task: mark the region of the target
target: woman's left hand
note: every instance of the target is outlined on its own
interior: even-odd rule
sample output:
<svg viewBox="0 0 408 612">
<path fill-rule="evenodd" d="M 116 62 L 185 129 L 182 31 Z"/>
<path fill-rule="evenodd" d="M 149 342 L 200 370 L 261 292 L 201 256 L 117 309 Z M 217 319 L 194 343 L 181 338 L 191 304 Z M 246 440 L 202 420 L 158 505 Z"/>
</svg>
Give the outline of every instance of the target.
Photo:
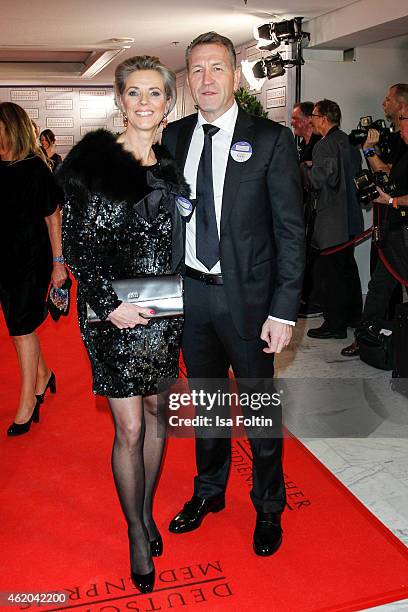
<svg viewBox="0 0 408 612">
<path fill-rule="evenodd" d="M 55 261 L 51 276 L 51 280 L 53 287 L 57 288 L 61 287 L 64 283 L 67 277 L 67 271 L 64 265 Z"/>
</svg>

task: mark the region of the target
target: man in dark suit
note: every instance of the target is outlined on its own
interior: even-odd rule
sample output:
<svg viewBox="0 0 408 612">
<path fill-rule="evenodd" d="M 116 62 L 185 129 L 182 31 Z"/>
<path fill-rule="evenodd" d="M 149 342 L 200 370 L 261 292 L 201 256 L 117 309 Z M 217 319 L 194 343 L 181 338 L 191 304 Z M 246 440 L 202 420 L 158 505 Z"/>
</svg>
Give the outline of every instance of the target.
<svg viewBox="0 0 408 612">
<path fill-rule="evenodd" d="M 313 205 L 313 200 L 310 190 L 304 189 L 303 197 L 306 235 L 306 261 L 300 305 L 298 316 L 300 318 L 314 318 L 322 315 L 322 307 L 315 301 L 318 294 L 318 280 L 314 272 L 316 256 L 316 252 L 311 246 L 311 239 L 313 231 L 314 214 Z M 321 136 L 313 132 L 312 121 L 312 115 L 314 107 L 314 103 L 309 101 L 295 103 L 292 111 L 291 124 L 294 134 L 297 138 L 299 161 L 300 164 L 307 161 L 312 161 L 312 153 L 315 145 L 321 138 Z"/>
<path fill-rule="evenodd" d="M 321 252 L 332 247 L 341 247 L 338 251 L 331 254 L 318 256 L 315 267 L 315 272 L 319 277 L 320 300 L 324 313 L 324 323 L 318 328 L 310 329 L 306 334 L 315 339 L 347 338 L 347 325 L 355 326 L 360 320 L 362 309 L 362 295 L 358 269 L 354 256 L 354 245 L 344 246 L 348 241 L 362 232 L 364 227 L 361 207 L 358 201 L 354 178 L 361 169 L 361 160 L 359 152 L 350 145 L 348 136 L 340 129 L 341 117 L 341 110 L 336 102 L 326 99 L 317 102 L 313 111 L 312 122 L 315 133 L 320 134 L 322 138 L 313 149 L 312 163 L 309 173 L 311 187 L 316 195 L 316 215 L 312 240 L 312 245 Z"/>
<path fill-rule="evenodd" d="M 304 260 L 304 235 L 301 188 L 294 140 L 289 130 L 276 123 L 246 114 L 235 104 L 234 91 L 239 85 L 239 73 L 236 69 L 234 47 L 229 39 L 210 31 L 191 42 L 186 53 L 189 87 L 199 112 L 169 125 L 164 134 L 163 141 L 183 169 L 197 206 L 186 227 L 185 323 L 182 348 L 189 379 L 227 379 L 230 365 L 237 379 L 271 379 L 273 375 L 273 353 L 281 351 L 290 341 L 299 303 Z M 285 505 L 285 492 L 281 465 L 282 439 L 269 436 L 266 430 L 263 437 L 250 437 L 253 460 L 253 485 L 251 497 L 257 513 L 254 541 L 255 553 L 269 556 L 279 547 L 282 539 L 280 517 Z M 196 437 L 197 474 L 194 484 L 194 495 L 170 523 L 170 532 L 181 533 L 198 528 L 206 514 L 224 509 L 226 484 L 230 465 L 230 440 L 225 437 Z"/>
</svg>

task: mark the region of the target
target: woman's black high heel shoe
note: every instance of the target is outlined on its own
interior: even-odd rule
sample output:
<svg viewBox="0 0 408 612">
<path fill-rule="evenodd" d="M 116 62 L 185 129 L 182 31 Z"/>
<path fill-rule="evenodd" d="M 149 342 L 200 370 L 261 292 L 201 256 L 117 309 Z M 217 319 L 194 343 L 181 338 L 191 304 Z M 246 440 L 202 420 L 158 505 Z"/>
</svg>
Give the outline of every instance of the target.
<svg viewBox="0 0 408 612">
<path fill-rule="evenodd" d="M 161 536 L 159 533 L 158 537 L 153 540 L 150 541 L 151 555 L 154 557 L 158 557 L 162 555 L 163 553 L 163 541 Z"/>
<path fill-rule="evenodd" d="M 49 387 L 51 393 L 54 394 L 56 393 L 56 379 L 55 375 L 52 371 L 51 374 L 44 390 L 42 394 L 36 394 L 37 401 L 41 404 L 43 403 L 46 391 Z"/>
<path fill-rule="evenodd" d="M 40 410 L 40 404 L 39 400 L 37 400 L 32 414 L 30 418 L 27 422 L 20 424 L 13 422 L 7 431 L 7 435 L 11 437 L 14 436 L 18 436 L 29 432 L 31 425 L 33 421 L 37 423 L 39 422 Z"/>
<path fill-rule="evenodd" d="M 147 574 L 139 574 L 135 572 L 131 569 L 131 577 L 134 584 L 139 590 L 142 593 L 148 593 L 153 591 L 155 578 L 155 569 L 153 566 L 153 570 Z"/>
</svg>

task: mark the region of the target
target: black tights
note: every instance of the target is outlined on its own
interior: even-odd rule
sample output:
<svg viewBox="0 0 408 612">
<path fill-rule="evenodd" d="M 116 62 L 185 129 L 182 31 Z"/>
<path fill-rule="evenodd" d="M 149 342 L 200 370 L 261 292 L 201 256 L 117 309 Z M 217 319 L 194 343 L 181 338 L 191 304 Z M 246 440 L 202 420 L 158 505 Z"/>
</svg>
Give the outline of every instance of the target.
<svg viewBox="0 0 408 612">
<path fill-rule="evenodd" d="M 108 398 L 115 425 L 115 436 L 112 455 L 112 470 L 121 505 L 127 521 L 129 539 L 131 567 L 136 573 L 147 574 L 153 569 L 149 541 L 155 539 L 159 534 L 152 515 L 152 507 L 154 490 L 161 463 L 165 438 L 165 422 L 158 414 L 156 394 L 148 397 L 135 397 L 119 399 Z"/>
</svg>

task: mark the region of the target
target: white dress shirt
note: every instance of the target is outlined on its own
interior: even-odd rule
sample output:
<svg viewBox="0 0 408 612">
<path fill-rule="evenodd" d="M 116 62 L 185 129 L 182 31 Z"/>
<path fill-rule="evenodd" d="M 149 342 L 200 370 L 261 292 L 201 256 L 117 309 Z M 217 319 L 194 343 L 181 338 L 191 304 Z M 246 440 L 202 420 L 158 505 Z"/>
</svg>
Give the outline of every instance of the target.
<svg viewBox="0 0 408 612">
<path fill-rule="evenodd" d="M 226 169 L 238 112 L 238 107 L 235 101 L 231 108 L 211 124 L 221 129 L 212 137 L 212 168 L 215 211 L 218 235 L 220 235 L 220 226 L 223 191 Z M 199 111 L 197 124 L 194 130 L 185 164 L 184 171 L 185 178 L 191 189 L 191 198 L 196 199 L 196 181 L 199 163 L 204 143 L 204 132 L 201 125 L 208 123 Z M 219 260 L 210 271 L 196 257 L 196 215 L 195 210 L 190 220 L 186 225 L 186 246 L 185 261 L 186 265 L 199 271 L 206 273 L 217 274 L 222 272 Z M 270 316 L 269 318 L 279 322 L 295 325 L 293 321 L 288 321 Z"/>
</svg>

